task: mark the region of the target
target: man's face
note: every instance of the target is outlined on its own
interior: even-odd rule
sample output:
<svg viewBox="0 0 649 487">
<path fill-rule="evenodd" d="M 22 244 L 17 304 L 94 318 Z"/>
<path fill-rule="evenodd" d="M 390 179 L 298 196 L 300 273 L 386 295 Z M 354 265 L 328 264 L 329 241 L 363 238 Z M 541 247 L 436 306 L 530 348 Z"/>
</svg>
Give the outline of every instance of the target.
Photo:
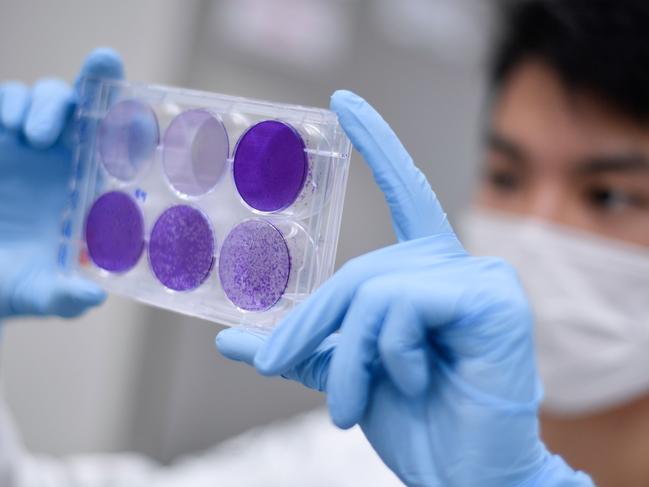
<svg viewBox="0 0 649 487">
<path fill-rule="evenodd" d="M 552 70 L 539 62 L 527 61 L 514 69 L 502 87 L 491 114 L 485 167 L 476 202 L 483 207 L 529 216 L 576 227 L 603 235 L 649 246 L 649 126 L 644 128 L 587 93 L 569 93 Z"/>
</svg>

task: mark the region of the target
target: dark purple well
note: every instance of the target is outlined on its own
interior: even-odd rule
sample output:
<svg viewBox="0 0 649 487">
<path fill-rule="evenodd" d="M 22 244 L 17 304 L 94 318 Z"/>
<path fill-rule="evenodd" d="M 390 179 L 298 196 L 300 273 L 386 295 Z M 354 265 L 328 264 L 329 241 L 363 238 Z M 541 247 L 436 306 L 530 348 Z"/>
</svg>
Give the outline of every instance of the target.
<svg viewBox="0 0 649 487">
<path fill-rule="evenodd" d="M 86 219 L 85 230 L 85 236 L 88 252 L 92 261 L 99 267 L 112 272 L 122 272 L 130 269 L 138 262 L 144 247 L 144 227 L 143 218 L 139 208 L 134 200 L 125 193 L 115 191 L 106 193 L 98 198 L 92 206 Z"/>
<path fill-rule="evenodd" d="M 308 161 L 304 141 L 296 130 L 288 124 L 275 120 L 267 120 L 256 124 L 247 130 L 240 138 L 235 149 L 233 168 L 235 184 L 240 195 L 249 206 L 260 211 L 271 212 L 282 210 L 289 206 L 297 199 L 304 184 L 308 170 Z"/>
<path fill-rule="evenodd" d="M 159 141 L 159 129 L 157 119 L 151 107 L 147 104 L 137 100 L 129 99 L 118 102 L 111 107 L 99 124 L 97 131 L 97 148 L 100 160 L 103 166 L 110 175 L 122 181 L 131 181 L 136 177 L 141 167 L 152 155 Z"/>
<path fill-rule="evenodd" d="M 246 221 L 236 226 L 225 239 L 221 249 L 219 263 L 219 275 L 224 291 L 233 304 L 242 309 L 252 311 L 262 311 L 271 308 L 281 297 L 286 289 L 290 272 L 290 257 L 287 245 L 280 231 L 275 226 L 265 221 L 256 219 Z"/>
<path fill-rule="evenodd" d="M 186 196 L 199 196 L 206 193 L 214 187 L 224 173 L 229 153 L 229 141 L 225 127 L 220 119 L 208 110 L 202 109 L 192 109 L 184 112 L 174 118 L 165 132 L 163 139 L 163 167 L 168 180 L 175 190 Z"/>
<path fill-rule="evenodd" d="M 214 257 L 215 243 L 213 232 L 210 224 L 201 211 L 186 205 L 177 205 L 166 210 L 157 220 L 151 232 L 149 243 L 149 261 L 154 274 L 163 285 L 172 290 L 183 291 L 194 289 L 204 282 L 212 269 Z"/>
</svg>

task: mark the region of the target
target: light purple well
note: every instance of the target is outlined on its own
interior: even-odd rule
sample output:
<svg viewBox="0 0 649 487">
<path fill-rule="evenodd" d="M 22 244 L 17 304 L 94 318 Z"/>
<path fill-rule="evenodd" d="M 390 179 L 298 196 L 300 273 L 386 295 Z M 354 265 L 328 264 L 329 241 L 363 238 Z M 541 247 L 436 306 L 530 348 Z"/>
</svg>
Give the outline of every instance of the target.
<svg viewBox="0 0 649 487">
<path fill-rule="evenodd" d="M 206 193 L 214 187 L 225 171 L 229 149 L 228 135 L 222 121 L 216 115 L 205 109 L 192 109 L 184 112 L 174 118 L 165 132 L 163 139 L 163 165 L 165 173 L 169 182 L 175 190 L 184 195 L 191 196 L 199 196 Z"/>
<path fill-rule="evenodd" d="M 144 247 L 144 227 L 143 218 L 139 208 L 134 200 L 125 193 L 114 191 L 103 194 L 97 199 L 92 206 L 86 219 L 85 230 L 85 236 L 88 252 L 91 259 L 98 267 L 113 272 L 123 272 L 129 270 L 138 262 Z"/>
<path fill-rule="evenodd" d="M 144 163 L 151 157 L 159 141 L 159 129 L 157 119 L 152 109 L 148 104 L 135 100 L 130 99 L 118 102 L 110 108 L 104 118 L 100 121 L 97 132 L 97 148 L 100 160 L 106 171 L 112 176 L 123 181 L 131 181 L 136 177 Z"/>
<path fill-rule="evenodd" d="M 251 311 L 264 311 L 276 304 L 286 290 L 290 272 L 290 257 L 287 245 L 280 231 L 273 225 L 263 220 L 256 219 L 245 221 L 236 226 L 225 239 L 222 246 L 219 261 L 219 275 L 223 289 L 230 301 L 240 309 Z"/>
<path fill-rule="evenodd" d="M 151 232 L 149 243 L 149 261 L 154 274 L 160 282 L 168 288 L 177 291 L 186 291 L 196 288 L 203 283 L 208 276 L 213 266 L 215 247 L 215 240 L 210 223 L 200 210 L 186 205 L 177 205 L 166 210 L 157 220 Z"/>
<path fill-rule="evenodd" d="M 303 139 L 295 129 L 286 123 L 276 120 L 265 120 L 251 127 L 243 134 L 236 145 L 233 165 L 234 179 L 238 192 L 246 203 L 254 209 L 265 212 L 275 212 L 285 209 L 297 199 L 304 185 L 308 171 L 308 160 Z"/>
</svg>

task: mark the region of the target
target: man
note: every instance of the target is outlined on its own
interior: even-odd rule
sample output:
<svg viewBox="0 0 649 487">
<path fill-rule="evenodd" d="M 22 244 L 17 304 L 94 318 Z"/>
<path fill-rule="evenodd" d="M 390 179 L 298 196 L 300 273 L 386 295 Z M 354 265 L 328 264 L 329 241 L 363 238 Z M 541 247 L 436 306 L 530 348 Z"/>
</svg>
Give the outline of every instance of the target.
<svg viewBox="0 0 649 487">
<path fill-rule="evenodd" d="M 535 1 L 515 9 L 507 23 L 509 29 L 494 64 L 494 102 L 487 137 L 487 158 L 477 198 L 478 206 L 518 217 L 507 220 L 482 211 L 481 218 L 469 218 L 463 225 L 469 249 L 503 256 L 518 268 L 535 308 L 537 343 L 541 373 L 546 391 L 542 421 L 543 438 L 551 450 L 561 453 L 571 465 L 589 472 L 599 485 L 649 485 L 649 440 L 649 297 L 649 71 L 648 2 L 636 1 L 568 1 Z"/>
</svg>

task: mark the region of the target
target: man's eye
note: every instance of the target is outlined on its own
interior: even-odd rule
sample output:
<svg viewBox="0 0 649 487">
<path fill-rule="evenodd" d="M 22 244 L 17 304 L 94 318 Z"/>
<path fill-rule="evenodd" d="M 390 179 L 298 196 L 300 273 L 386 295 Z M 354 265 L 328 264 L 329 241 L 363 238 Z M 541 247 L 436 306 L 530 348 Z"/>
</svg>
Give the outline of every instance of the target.
<svg viewBox="0 0 649 487">
<path fill-rule="evenodd" d="M 498 190 L 508 192 L 515 191 L 521 184 L 521 178 L 515 173 L 511 171 L 499 170 L 492 170 L 487 172 L 486 177 L 488 183 Z"/>
<path fill-rule="evenodd" d="M 586 193 L 586 197 L 590 205 L 599 210 L 610 211 L 622 211 L 631 207 L 641 207 L 646 206 L 646 202 L 643 198 L 625 191 L 609 187 L 602 186 L 590 188 Z"/>
</svg>

